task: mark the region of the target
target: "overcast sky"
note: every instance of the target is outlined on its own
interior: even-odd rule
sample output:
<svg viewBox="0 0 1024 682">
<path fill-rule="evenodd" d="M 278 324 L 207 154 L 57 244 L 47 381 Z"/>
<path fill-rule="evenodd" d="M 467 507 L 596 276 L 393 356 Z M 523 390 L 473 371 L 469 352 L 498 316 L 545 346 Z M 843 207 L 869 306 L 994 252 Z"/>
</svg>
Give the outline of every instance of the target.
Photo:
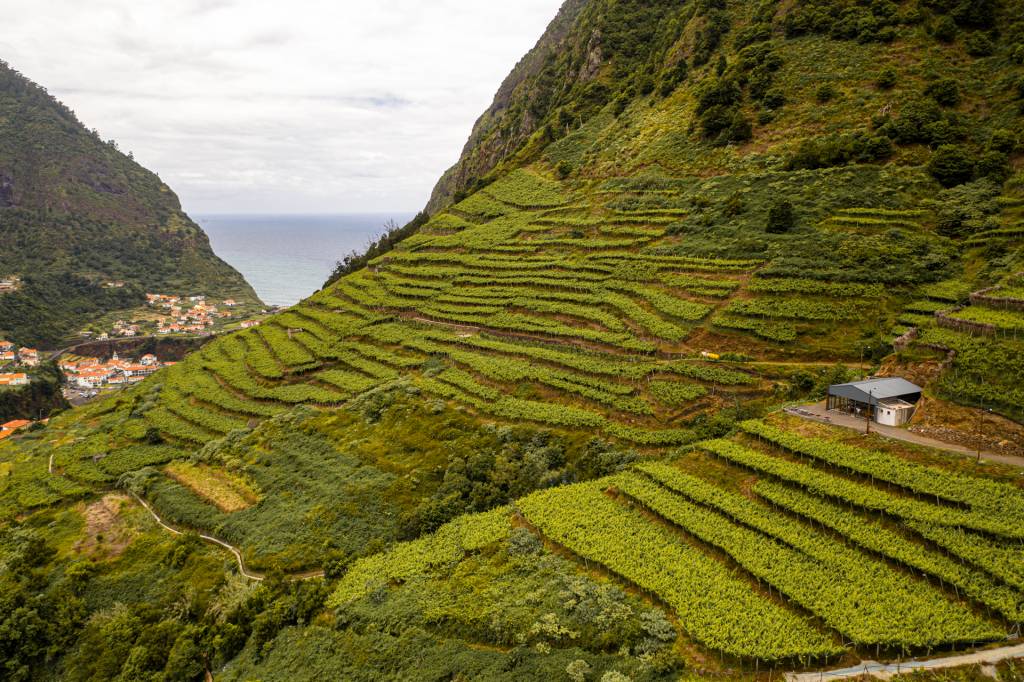
<svg viewBox="0 0 1024 682">
<path fill-rule="evenodd" d="M 0 57 L 70 106 L 87 127 L 95 128 L 169 183 L 190 213 L 247 212 L 312 213 L 420 210 L 439 175 L 456 160 L 475 120 L 490 103 L 502 79 L 539 38 L 561 4 L 559 0 L 0 0 Z"/>
</svg>

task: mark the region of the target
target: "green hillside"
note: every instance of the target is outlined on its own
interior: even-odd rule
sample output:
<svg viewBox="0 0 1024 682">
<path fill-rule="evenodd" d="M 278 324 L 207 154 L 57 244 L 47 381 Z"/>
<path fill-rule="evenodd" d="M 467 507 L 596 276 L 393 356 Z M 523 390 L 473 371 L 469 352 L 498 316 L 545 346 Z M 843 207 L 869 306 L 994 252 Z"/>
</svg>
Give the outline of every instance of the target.
<svg viewBox="0 0 1024 682">
<path fill-rule="evenodd" d="M 1017 133 L 1024 117 L 1024 6 L 1019 2 L 700 2 L 569 0 L 535 49 L 513 71 L 408 237 L 383 241 L 365 267 L 331 280 L 320 292 L 255 328 L 216 340 L 133 388 L 0 443 L 0 561 L 15 569 L 1 574 L 7 668 L 16 679 L 198 679 L 208 670 L 219 679 L 674 679 L 693 674 L 765 679 L 780 672 L 959 651 L 1019 638 L 1024 600 L 1024 492 L 1018 470 L 783 416 L 777 408 L 880 365 L 927 376 L 927 399 L 977 407 L 1024 422 L 1023 174 Z M 198 531 L 238 549 L 249 581 L 233 555 L 196 537 Z M 189 533 L 177 538 L 153 523 L 142 502 L 166 524 Z"/>
<path fill-rule="evenodd" d="M 0 293 L 0 333 L 23 344 L 53 347 L 87 321 L 112 310 L 136 307 L 145 302 L 145 292 L 218 295 L 248 301 L 259 300 L 240 274 L 212 253 L 206 234 L 184 214 L 176 195 L 156 176 L 84 126 L 70 110 L 5 63 L 0 63 L 0 278 L 19 276 L 22 286 L 12 293 Z M 103 286 L 109 282 L 125 283 L 119 288 Z"/>
</svg>

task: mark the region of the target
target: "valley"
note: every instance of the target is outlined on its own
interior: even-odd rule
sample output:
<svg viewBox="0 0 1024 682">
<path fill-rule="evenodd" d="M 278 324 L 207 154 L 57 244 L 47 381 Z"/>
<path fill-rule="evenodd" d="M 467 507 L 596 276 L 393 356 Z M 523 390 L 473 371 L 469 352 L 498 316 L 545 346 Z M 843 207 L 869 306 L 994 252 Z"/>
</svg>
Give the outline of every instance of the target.
<svg viewBox="0 0 1024 682">
<path fill-rule="evenodd" d="M 147 312 L 219 332 L 201 342 L 185 338 L 173 364 L 151 363 L 143 380 L 0 439 L 0 615 L 0 658 L 10 679 L 139 680 L 530 680 L 807 679 L 871 668 L 882 677 L 911 658 L 930 661 L 906 679 L 1019 680 L 1024 597 L 1024 388 L 1024 153 L 1018 133 L 1024 110 L 1024 9 L 1019 2 L 774 2 L 568 0 L 535 48 L 515 67 L 421 215 L 340 261 L 320 290 L 249 325 L 229 311 L 264 309 L 248 288 L 151 288 Z M 895 394 L 831 401 L 835 387 L 868 377 L 899 377 L 914 383 Z M 886 430 L 873 427 L 882 406 L 910 419 Z"/>
</svg>

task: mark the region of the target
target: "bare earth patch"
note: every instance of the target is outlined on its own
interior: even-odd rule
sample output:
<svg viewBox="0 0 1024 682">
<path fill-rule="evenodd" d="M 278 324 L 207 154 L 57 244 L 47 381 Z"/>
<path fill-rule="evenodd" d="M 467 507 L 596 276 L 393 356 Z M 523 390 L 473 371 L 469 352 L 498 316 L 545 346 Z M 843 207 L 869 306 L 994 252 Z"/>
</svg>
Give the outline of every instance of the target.
<svg viewBox="0 0 1024 682">
<path fill-rule="evenodd" d="M 1024 456 L 1024 426 L 996 414 L 957 405 L 940 399 L 925 397 L 910 425 L 911 430 L 930 437 L 971 448 L 979 448 L 1006 455 Z"/>
<path fill-rule="evenodd" d="M 251 507 L 259 501 L 259 496 L 242 478 L 223 469 L 204 465 L 196 465 L 185 462 L 174 462 L 165 467 L 164 472 L 176 481 L 224 512 L 235 512 Z"/>
<path fill-rule="evenodd" d="M 111 493 L 81 509 L 85 522 L 82 536 L 73 546 L 75 552 L 86 554 L 102 553 L 105 557 L 112 558 L 121 554 L 134 537 L 133 530 L 125 518 L 124 509 L 132 504 L 131 499 L 123 494 Z"/>
</svg>

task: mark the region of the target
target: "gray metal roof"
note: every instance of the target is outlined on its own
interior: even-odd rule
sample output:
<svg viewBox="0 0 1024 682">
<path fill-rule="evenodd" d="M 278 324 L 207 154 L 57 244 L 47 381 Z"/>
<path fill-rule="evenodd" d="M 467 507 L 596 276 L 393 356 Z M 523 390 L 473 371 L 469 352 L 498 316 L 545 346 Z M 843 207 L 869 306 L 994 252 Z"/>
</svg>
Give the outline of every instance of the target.
<svg viewBox="0 0 1024 682">
<path fill-rule="evenodd" d="M 916 402 L 922 392 L 922 388 L 902 378 L 895 377 L 893 378 L 880 378 L 834 385 L 829 388 L 829 394 L 865 403 L 877 404 L 877 401 L 892 398 L 905 398 L 909 396 L 913 397 L 912 402 Z"/>
</svg>

